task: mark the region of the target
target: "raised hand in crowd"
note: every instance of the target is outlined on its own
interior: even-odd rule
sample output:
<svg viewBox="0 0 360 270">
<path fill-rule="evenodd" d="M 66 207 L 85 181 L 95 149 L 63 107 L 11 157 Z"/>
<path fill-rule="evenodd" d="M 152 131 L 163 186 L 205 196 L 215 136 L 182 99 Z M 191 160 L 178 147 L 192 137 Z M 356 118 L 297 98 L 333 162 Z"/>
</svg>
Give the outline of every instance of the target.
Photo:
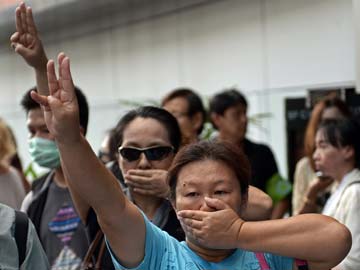
<svg viewBox="0 0 360 270">
<path fill-rule="evenodd" d="M 31 97 L 43 107 L 46 124 L 51 134 L 54 135 L 57 143 L 78 141 L 80 137 L 79 120 L 79 110 L 74 89 L 74 87 L 70 72 L 70 60 L 64 53 L 60 53 L 58 57 L 58 68 L 59 78 L 57 78 L 55 70 L 55 65 L 53 60 L 50 60 L 47 65 L 47 71 L 49 96 L 41 95 L 34 91 L 31 92 Z"/>
<path fill-rule="evenodd" d="M 46 73 L 46 67 L 48 60 L 42 43 L 39 37 L 33 16 L 31 7 L 27 7 L 25 3 L 21 2 L 15 11 L 16 15 L 16 32 L 10 37 L 11 45 L 17 54 L 22 56 L 28 65 L 35 69 L 37 84 L 37 89 L 39 93 L 44 94 L 48 94 L 47 78 Z"/>
</svg>

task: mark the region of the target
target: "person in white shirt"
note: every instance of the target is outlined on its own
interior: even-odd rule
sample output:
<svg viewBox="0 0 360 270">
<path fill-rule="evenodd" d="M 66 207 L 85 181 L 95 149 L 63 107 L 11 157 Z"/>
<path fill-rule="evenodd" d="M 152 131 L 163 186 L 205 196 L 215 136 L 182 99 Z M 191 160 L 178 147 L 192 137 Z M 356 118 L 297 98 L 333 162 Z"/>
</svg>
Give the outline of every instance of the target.
<svg viewBox="0 0 360 270">
<path fill-rule="evenodd" d="M 340 120 L 327 120 L 321 123 L 317 130 L 315 142 L 316 144 L 316 149 L 313 156 L 317 172 L 323 176 L 316 181 L 318 182 L 311 186 L 312 190 L 309 194 L 314 194 L 314 198 L 308 198 L 311 202 L 316 196 L 317 192 L 321 192 L 321 188 L 325 187 L 329 178 L 335 179 L 337 186 L 325 205 L 322 213 L 336 219 L 348 227 L 352 234 L 352 247 L 345 259 L 334 269 L 349 270 L 353 270 L 360 269 L 360 172 L 360 127 L 358 123 L 353 120 L 346 119 Z"/>
</svg>

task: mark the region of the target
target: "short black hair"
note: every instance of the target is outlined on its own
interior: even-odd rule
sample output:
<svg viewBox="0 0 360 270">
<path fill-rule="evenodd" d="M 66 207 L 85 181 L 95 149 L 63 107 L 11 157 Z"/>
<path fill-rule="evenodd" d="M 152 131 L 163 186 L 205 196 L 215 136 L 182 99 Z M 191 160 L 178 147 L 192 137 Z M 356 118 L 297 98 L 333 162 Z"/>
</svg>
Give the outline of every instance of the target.
<svg viewBox="0 0 360 270">
<path fill-rule="evenodd" d="M 120 119 L 115 128 L 112 132 L 112 143 L 115 143 L 117 148 L 121 146 L 123 142 L 123 135 L 124 131 L 129 124 L 138 117 L 155 119 L 163 125 L 167 131 L 171 145 L 174 147 L 174 152 L 176 153 L 180 147 L 181 141 L 181 134 L 180 129 L 178 123 L 176 119 L 172 114 L 165 110 L 161 108 L 150 106 L 142 106 L 138 108 L 128 112 Z"/>
<path fill-rule="evenodd" d="M 82 91 L 76 85 L 75 88 L 75 92 L 77 99 L 79 107 L 79 115 L 80 125 L 84 130 L 84 135 L 86 135 L 88 125 L 89 113 L 89 106 L 86 98 Z M 25 110 L 26 114 L 28 114 L 30 110 L 40 108 L 40 106 L 37 102 L 32 99 L 30 94 L 32 90 L 37 92 L 37 91 L 36 87 L 32 87 L 34 88 L 29 89 L 23 96 L 20 103 L 23 109 Z"/>
<path fill-rule="evenodd" d="M 215 113 L 219 115 L 223 115 L 226 110 L 231 107 L 235 106 L 239 104 L 243 106 L 247 109 L 248 105 L 247 101 L 244 95 L 238 90 L 234 88 L 230 88 L 232 89 L 228 89 L 216 94 L 211 98 L 209 106 L 209 112 L 211 113 Z"/>
<path fill-rule="evenodd" d="M 317 130 L 318 131 L 322 131 L 326 140 L 333 146 L 337 148 L 348 146 L 354 147 L 355 157 L 355 167 L 360 169 L 360 126 L 358 121 L 354 118 L 346 118 L 344 119 L 327 119 L 321 122 Z"/>
<path fill-rule="evenodd" d="M 202 123 L 197 132 L 199 134 L 202 132 L 204 124 L 205 123 L 207 114 L 202 101 L 199 95 L 193 90 L 189 88 L 178 88 L 173 90 L 169 93 L 162 99 L 161 106 L 164 107 L 166 103 L 176 98 L 181 97 L 186 99 L 188 104 L 188 110 L 187 115 L 192 116 L 197 113 L 200 112 L 202 116 Z"/>
</svg>

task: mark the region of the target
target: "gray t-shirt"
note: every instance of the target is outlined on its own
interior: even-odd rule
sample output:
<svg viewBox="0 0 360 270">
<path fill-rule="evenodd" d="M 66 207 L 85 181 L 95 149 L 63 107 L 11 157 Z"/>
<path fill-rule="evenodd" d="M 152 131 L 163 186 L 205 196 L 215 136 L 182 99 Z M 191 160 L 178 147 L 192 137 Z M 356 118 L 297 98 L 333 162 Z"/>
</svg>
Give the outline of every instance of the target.
<svg viewBox="0 0 360 270">
<path fill-rule="evenodd" d="M 71 270 L 80 269 L 81 264 L 89 246 L 84 226 L 79 217 L 74 206 L 68 189 L 59 187 L 53 180 L 50 185 L 40 225 L 40 237 L 45 251 L 47 255 L 52 269 L 67 269 Z"/>
<path fill-rule="evenodd" d="M 4 269 L 11 270 L 19 269 L 18 264 L 18 251 L 16 242 L 14 237 L 15 225 L 14 227 L 15 215 L 15 210 L 5 205 L 0 203 L 0 269 Z M 33 224 L 29 221 L 28 231 L 27 235 L 26 248 L 25 258 L 23 263 L 20 268 L 22 270 L 44 270 L 49 269 L 49 265 L 47 259 L 37 235 Z"/>
<path fill-rule="evenodd" d="M 14 167 L 10 167 L 9 171 L 0 175 L 0 202 L 11 207 L 15 209 L 20 209 L 21 203 L 25 196 L 25 191 L 23 186 L 21 177 Z"/>
</svg>

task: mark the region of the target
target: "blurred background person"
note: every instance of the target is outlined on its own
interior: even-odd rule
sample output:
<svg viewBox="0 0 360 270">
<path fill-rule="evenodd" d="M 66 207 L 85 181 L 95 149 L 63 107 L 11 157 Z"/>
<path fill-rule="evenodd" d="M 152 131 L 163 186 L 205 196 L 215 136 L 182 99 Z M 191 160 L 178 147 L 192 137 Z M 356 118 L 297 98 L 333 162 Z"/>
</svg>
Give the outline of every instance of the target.
<svg viewBox="0 0 360 270">
<path fill-rule="evenodd" d="M 295 215 L 304 212 L 316 212 L 321 213 L 323 207 L 328 197 L 330 196 L 331 186 L 330 186 L 318 194 L 318 197 L 314 200 L 314 204 L 309 204 L 309 201 L 304 200 L 307 196 L 309 186 L 315 182 L 317 177 L 315 173 L 315 166 L 313 156 L 315 149 L 315 139 L 316 131 L 321 121 L 327 119 L 342 119 L 350 117 L 351 113 L 345 102 L 333 95 L 324 98 L 316 103 L 313 109 L 305 132 L 304 143 L 305 156 L 297 162 L 294 177 L 294 182 L 292 198 L 292 213 Z"/>
<path fill-rule="evenodd" d="M 210 101 L 210 107 L 209 111 L 212 123 L 215 129 L 217 129 L 219 133 L 216 139 L 220 141 L 226 141 L 236 145 L 242 149 L 250 161 L 251 167 L 251 175 L 250 184 L 260 189 L 265 192 L 267 192 L 267 184 L 274 175 L 278 174 L 278 168 L 273 154 L 270 148 L 263 144 L 255 143 L 246 138 L 246 134 L 248 122 L 247 112 L 248 104 L 245 96 L 236 89 L 229 89 L 218 93 L 213 96 Z M 288 194 L 284 194 L 281 200 L 275 203 L 272 215 L 272 219 L 282 218 L 289 208 L 289 201 L 287 197 Z"/>
<path fill-rule="evenodd" d="M 318 177 L 313 184 L 309 186 L 309 191 L 305 199 L 310 204 L 314 204 L 319 193 L 335 180 L 336 183 L 335 189 L 325 204 L 322 214 L 330 216 L 336 219 L 350 230 L 352 237 L 352 246 L 350 251 L 345 258 L 335 269 L 348 270 L 355 270 L 360 269 L 360 171 L 360 128 L 359 123 L 351 119 L 327 119 L 320 124 L 316 132 L 315 143 L 315 151 L 313 154 L 313 158 L 315 165 L 315 170 L 323 175 L 324 179 Z"/>
<path fill-rule="evenodd" d="M 12 141 L 15 147 L 16 151 L 10 158 L 10 162 L 9 160 L 10 165 L 17 169 L 22 179 L 22 183 L 26 193 L 30 192 L 31 186 L 26 177 L 23 168 L 22 162 L 19 156 L 17 148 L 17 143 L 14 132 L 13 133 L 12 129 L 8 126 L 9 131 L 11 135 Z"/>
<path fill-rule="evenodd" d="M 16 152 L 16 148 L 14 144 L 13 139 L 8 127 L 4 121 L 0 118 L 0 202 L 9 206 L 15 209 L 20 209 L 23 200 L 25 196 L 25 190 L 22 181 L 22 177 L 17 169 L 10 165 L 10 161 L 13 156 Z"/>
<path fill-rule="evenodd" d="M 202 131 L 206 120 L 206 112 L 203 105 L 202 101 L 200 97 L 196 92 L 191 89 L 187 88 L 177 88 L 169 93 L 162 99 L 161 104 L 162 108 L 166 110 L 172 114 L 177 120 L 182 134 L 182 145 L 197 142 Z"/>
</svg>

